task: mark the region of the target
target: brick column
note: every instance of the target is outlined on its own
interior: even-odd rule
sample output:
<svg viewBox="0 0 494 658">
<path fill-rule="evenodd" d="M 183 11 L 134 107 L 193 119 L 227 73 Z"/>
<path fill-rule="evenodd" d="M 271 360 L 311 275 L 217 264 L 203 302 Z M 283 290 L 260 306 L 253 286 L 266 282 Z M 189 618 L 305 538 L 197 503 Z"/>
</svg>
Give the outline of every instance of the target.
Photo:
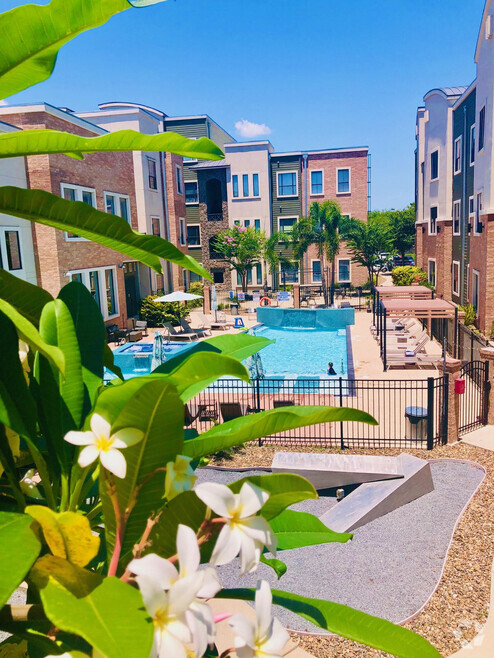
<svg viewBox="0 0 494 658">
<path fill-rule="evenodd" d="M 494 386 L 492 386 L 492 376 L 494 372 L 494 348 L 490 347 L 480 349 L 480 355 L 482 360 L 486 361 L 490 363 L 489 368 L 489 387 L 488 404 L 487 425 L 494 425 Z"/>
<path fill-rule="evenodd" d="M 462 364 L 460 360 L 447 358 L 445 365 L 443 360 L 439 361 L 437 366 L 439 371 L 448 375 L 448 416 L 447 420 L 448 430 L 448 443 L 456 443 L 459 439 L 459 403 L 460 405 L 459 394 L 455 394 L 455 381 L 458 377 Z"/>
<path fill-rule="evenodd" d="M 295 310 L 300 308 L 300 287 L 298 284 L 294 284 L 293 287 L 293 302 Z"/>
<path fill-rule="evenodd" d="M 203 311 L 206 315 L 211 313 L 211 287 L 207 285 L 204 285 L 203 294 Z"/>
</svg>

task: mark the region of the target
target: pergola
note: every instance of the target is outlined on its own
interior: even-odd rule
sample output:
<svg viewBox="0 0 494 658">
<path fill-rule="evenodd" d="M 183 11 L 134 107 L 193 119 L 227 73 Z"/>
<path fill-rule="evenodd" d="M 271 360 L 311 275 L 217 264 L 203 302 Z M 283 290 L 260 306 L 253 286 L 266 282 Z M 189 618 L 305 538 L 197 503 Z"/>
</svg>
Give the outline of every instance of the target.
<svg viewBox="0 0 494 658">
<path fill-rule="evenodd" d="M 422 285 L 412 285 L 410 286 L 378 286 L 373 288 L 373 323 L 375 324 L 376 309 L 378 308 L 381 300 L 388 299 L 405 299 L 409 300 L 418 299 L 434 299 L 434 291 L 427 287 Z"/>
<path fill-rule="evenodd" d="M 395 318 L 402 319 L 410 317 L 429 322 L 435 319 L 451 319 L 454 323 L 454 352 L 456 356 L 458 329 L 458 308 L 452 303 L 442 299 L 435 299 L 430 297 L 427 299 L 421 298 L 388 298 L 380 299 L 377 309 L 377 321 L 376 326 L 380 341 L 381 356 L 383 360 L 384 371 L 387 371 L 387 329 L 386 325 L 389 318 Z M 432 292 L 428 289 L 428 293 Z"/>
</svg>

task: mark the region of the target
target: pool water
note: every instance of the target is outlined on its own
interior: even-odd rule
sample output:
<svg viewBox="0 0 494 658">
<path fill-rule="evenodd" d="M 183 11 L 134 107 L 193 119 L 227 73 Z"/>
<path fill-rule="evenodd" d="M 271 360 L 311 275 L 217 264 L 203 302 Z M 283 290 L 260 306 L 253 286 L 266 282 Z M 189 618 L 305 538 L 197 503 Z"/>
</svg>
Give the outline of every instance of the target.
<svg viewBox="0 0 494 658">
<path fill-rule="evenodd" d="M 153 353 L 153 343 L 133 343 L 120 346 L 113 350 L 115 365 L 121 368 L 124 379 L 129 379 L 133 377 L 149 374 L 151 372 L 151 368 Z M 193 343 L 181 344 L 165 344 L 164 349 L 167 360 L 189 349 Z M 105 380 L 110 380 L 116 376 L 106 370 L 105 375 Z"/>
<path fill-rule="evenodd" d="M 262 326 L 254 330 L 256 335 L 276 340 L 275 343 L 264 348 L 260 352 L 262 364 L 266 375 L 279 375 L 286 377 L 304 375 L 311 375 L 317 377 L 327 377 L 328 362 L 333 362 L 333 367 L 336 372 L 336 376 L 348 376 L 347 329 L 330 330 L 311 328 L 286 328 Z"/>
</svg>

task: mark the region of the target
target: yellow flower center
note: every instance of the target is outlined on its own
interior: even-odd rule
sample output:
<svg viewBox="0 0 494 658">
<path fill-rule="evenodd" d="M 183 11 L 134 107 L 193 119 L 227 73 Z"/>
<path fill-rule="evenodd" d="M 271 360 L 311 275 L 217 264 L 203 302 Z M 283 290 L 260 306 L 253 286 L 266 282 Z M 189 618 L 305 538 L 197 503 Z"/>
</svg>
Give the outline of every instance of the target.
<svg viewBox="0 0 494 658">
<path fill-rule="evenodd" d="M 94 444 L 98 451 L 104 452 L 108 452 L 112 447 L 114 442 L 110 436 L 110 438 L 100 435 L 95 438 Z"/>
</svg>

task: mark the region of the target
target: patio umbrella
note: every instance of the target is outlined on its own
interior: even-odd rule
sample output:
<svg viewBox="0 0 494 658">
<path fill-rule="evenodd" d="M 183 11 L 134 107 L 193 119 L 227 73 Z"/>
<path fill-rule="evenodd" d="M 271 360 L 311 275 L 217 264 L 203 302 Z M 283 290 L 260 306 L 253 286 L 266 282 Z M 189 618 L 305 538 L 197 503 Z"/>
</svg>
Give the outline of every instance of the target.
<svg viewBox="0 0 494 658">
<path fill-rule="evenodd" d="M 196 299 L 202 299 L 202 296 L 185 292 L 180 291 L 176 291 L 156 298 L 152 301 L 159 302 L 173 302 L 188 301 Z"/>
<path fill-rule="evenodd" d="M 218 306 L 217 299 L 217 294 L 215 285 L 213 285 L 211 289 L 211 308 L 215 313 L 215 322 L 217 322 L 217 310 Z"/>
<path fill-rule="evenodd" d="M 161 332 L 157 331 L 155 334 L 154 339 L 153 351 L 152 355 L 151 370 L 152 371 L 165 362 L 166 358 L 164 350 L 163 340 Z"/>
<path fill-rule="evenodd" d="M 246 359 L 246 366 L 249 372 L 251 380 L 261 380 L 265 378 L 265 373 L 262 362 L 260 354 L 256 353 Z"/>
</svg>

